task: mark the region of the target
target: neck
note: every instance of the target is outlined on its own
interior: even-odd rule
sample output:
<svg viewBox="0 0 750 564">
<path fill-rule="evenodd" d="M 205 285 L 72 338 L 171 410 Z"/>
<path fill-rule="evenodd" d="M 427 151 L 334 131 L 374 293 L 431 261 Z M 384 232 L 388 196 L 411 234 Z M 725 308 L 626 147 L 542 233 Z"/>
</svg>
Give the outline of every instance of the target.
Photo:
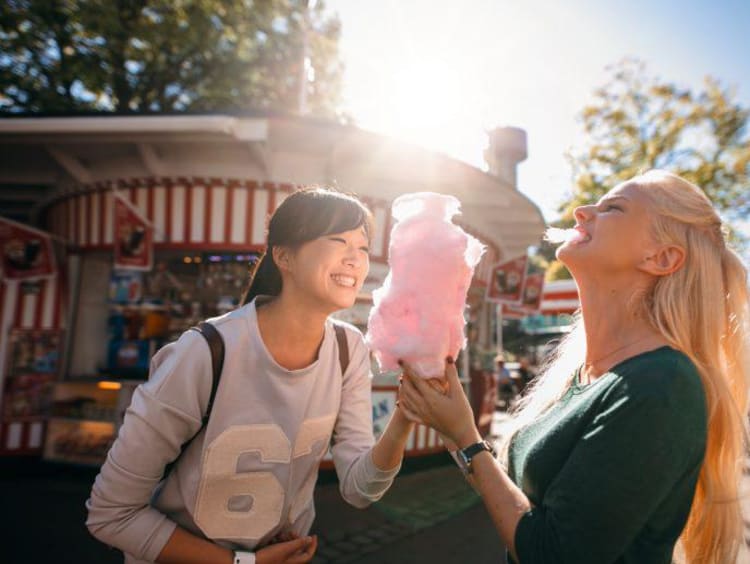
<svg viewBox="0 0 750 564">
<path fill-rule="evenodd" d="M 257 309 L 258 322 L 265 340 L 274 341 L 282 340 L 288 344 L 299 345 L 303 347 L 314 343 L 317 348 L 322 338 L 325 324 L 328 314 L 317 309 L 309 306 L 289 295 L 283 293 L 266 304 Z"/>
<path fill-rule="evenodd" d="M 586 353 L 583 372 L 587 379 L 593 379 L 599 376 L 621 361 L 641 353 L 667 344 L 662 335 L 652 327 L 643 314 L 634 310 L 631 304 L 636 303 L 637 295 L 632 286 L 628 287 L 621 284 L 604 284 L 597 282 L 579 287 L 581 298 L 581 308 L 586 340 Z"/>
</svg>

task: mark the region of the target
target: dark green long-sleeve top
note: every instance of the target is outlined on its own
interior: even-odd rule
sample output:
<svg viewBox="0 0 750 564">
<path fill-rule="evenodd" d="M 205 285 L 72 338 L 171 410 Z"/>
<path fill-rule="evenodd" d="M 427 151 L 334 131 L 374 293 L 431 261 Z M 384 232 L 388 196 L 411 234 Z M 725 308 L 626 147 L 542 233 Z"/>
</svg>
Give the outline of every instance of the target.
<svg viewBox="0 0 750 564">
<path fill-rule="evenodd" d="M 707 416 L 704 392 L 697 369 L 686 355 L 668 347 L 663 347 L 625 360 L 589 385 L 574 384 L 557 404 L 538 421 L 520 430 L 512 440 L 509 451 L 509 475 L 535 506 L 520 519 L 515 535 L 515 545 L 520 564 L 560 563 L 593 564 L 622 563 L 670 563 L 674 546 L 686 522 L 704 455 L 707 430 Z"/>
</svg>

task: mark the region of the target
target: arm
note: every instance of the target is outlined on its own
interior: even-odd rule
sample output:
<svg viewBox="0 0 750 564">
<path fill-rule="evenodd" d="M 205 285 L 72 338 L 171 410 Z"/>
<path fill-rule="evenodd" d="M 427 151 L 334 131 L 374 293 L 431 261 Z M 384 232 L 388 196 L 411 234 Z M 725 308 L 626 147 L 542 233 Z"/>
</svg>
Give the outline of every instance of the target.
<svg viewBox="0 0 750 564">
<path fill-rule="evenodd" d="M 684 382 L 692 375 L 639 374 L 642 378 L 639 386 L 621 383 L 603 396 L 598 414 L 588 426 L 563 467 L 546 490 L 543 502 L 534 508 L 487 452 L 475 457 L 474 479 L 501 537 L 509 548 L 515 560 L 524 563 L 594 563 L 615 561 L 632 542 L 661 504 L 676 496 L 683 498 L 685 517 L 689 510 L 694 484 L 701 466 L 705 428 L 700 429 L 705 416 L 701 391 Z M 409 386 L 404 386 L 406 402 L 430 424 L 441 425 L 461 448 L 479 439 L 471 430 L 457 433 L 466 422 L 465 417 L 458 423 L 435 412 L 433 407 L 439 398 L 431 398 L 429 390 L 410 377 Z"/>
<path fill-rule="evenodd" d="M 199 429 L 201 414 L 207 405 L 211 383 L 211 371 L 208 347 L 203 338 L 195 332 L 187 332 L 177 342 L 166 346 L 157 353 L 152 361 L 150 380 L 136 389 L 117 437 L 94 484 L 87 504 L 88 512 L 87 526 L 92 534 L 101 541 L 131 554 L 137 558 L 154 561 L 175 530 L 176 524 L 149 504 L 155 488 L 161 479 L 165 466 L 179 454 L 181 445 Z"/>
<path fill-rule="evenodd" d="M 407 440 L 415 424 L 408 420 L 401 409 L 398 406 L 394 411 L 385 429 L 379 438 L 372 450 L 372 459 L 376 467 L 380 470 L 386 471 L 399 468 L 403 459 L 403 455 Z"/>
<path fill-rule="evenodd" d="M 447 364 L 446 371 L 448 390 L 445 395 L 435 390 L 430 384 L 416 376 L 405 366 L 404 378 L 400 393 L 400 401 L 409 412 L 426 424 L 434 428 L 459 448 L 464 448 L 483 439 L 476 428 L 472 411 L 457 374 L 455 365 L 452 361 Z M 531 504 L 524 494 L 510 479 L 496 460 L 487 451 L 474 456 L 472 463 L 473 472 L 469 480 L 471 484 L 481 496 L 498 533 L 515 559 L 515 545 L 514 540 L 516 529 L 521 518 L 530 508 Z"/>
<path fill-rule="evenodd" d="M 373 434 L 370 357 L 361 335 L 357 333 L 357 340 L 354 344 L 351 362 L 343 377 L 340 407 L 334 429 L 331 449 L 340 483 L 340 491 L 345 500 L 353 506 L 362 508 L 379 499 L 387 491 L 399 469 L 404 446 L 412 425 L 396 410 L 379 441 L 375 444 Z M 347 331 L 351 345 L 353 331 Z"/>
</svg>

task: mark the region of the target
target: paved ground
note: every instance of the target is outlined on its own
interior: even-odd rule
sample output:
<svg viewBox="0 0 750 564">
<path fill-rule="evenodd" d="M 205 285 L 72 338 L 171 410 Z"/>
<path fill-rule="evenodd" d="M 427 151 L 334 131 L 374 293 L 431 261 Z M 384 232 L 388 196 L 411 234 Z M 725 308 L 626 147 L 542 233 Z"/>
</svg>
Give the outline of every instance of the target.
<svg viewBox="0 0 750 564">
<path fill-rule="evenodd" d="M 391 489 L 381 501 L 366 510 L 356 510 L 342 501 L 335 484 L 330 479 L 318 486 L 316 493 L 317 518 L 313 531 L 320 535 L 320 543 L 314 564 L 355 563 L 359 564 L 466 563 L 505 563 L 504 549 L 479 498 L 464 481 L 459 471 L 446 456 L 433 461 L 432 466 L 399 476 Z M 122 564 L 122 556 L 91 538 L 83 525 L 85 514 L 84 503 L 96 472 L 84 469 L 40 464 L 19 464 L 5 460 L 0 463 L 0 564 L 52 563 L 57 564 Z M 746 513 L 750 517 L 750 473 L 742 492 Z M 750 564 L 750 557 L 744 551 L 737 563 Z M 502 429 L 503 416 L 498 413 L 495 430 Z M 750 541 L 750 520 L 747 520 L 747 536 Z"/>
<path fill-rule="evenodd" d="M 338 492 L 338 484 L 325 478 L 316 490 L 317 517 L 313 532 L 318 533 L 320 541 L 314 564 L 354 563 L 363 564 L 401 564 L 423 562 L 451 564 L 505 562 L 504 549 L 479 498 L 467 484 L 450 458 L 446 454 L 433 458 L 428 468 L 407 468 L 382 500 L 365 510 L 358 510 L 344 503 Z M 49 464 L 0 461 L 0 564 L 20 564 L 50 562 L 57 564 L 111 564 L 123 562 L 120 553 L 102 545 L 90 537 L 84 526 L 85 514 L 84 502 L 87 497 L 96 472 L 92 470 Z"/>
</svg>

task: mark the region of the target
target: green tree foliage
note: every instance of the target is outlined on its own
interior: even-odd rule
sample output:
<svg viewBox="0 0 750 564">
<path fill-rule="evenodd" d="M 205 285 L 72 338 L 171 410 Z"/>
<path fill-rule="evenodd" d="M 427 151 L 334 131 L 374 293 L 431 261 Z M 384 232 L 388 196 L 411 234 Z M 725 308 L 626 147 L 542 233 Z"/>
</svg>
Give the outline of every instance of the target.
<svg viewBox="0 0 750 564">
<path fill-rule="evenodd" d="M 0 113 L 34 112 L 105 111 L 130 112 L 241 110 L 250 109 L 298 111 L 301 77 L 306 76 L 306 108 L 311 115 L 335 118 L 339 103 L 343 65 L 338 56 L 339 19 L 325 14 L 322 0 L 308 10 L 308 0 L 6 0 L 0 8 Z M 305 66 L 304 52 L 309 56 Z"/>
<path fill-rule="evenodd" d="M 560 206 L 561 219 L 554 224 L 563 227 L 574 224 L 573 212 L 576 207 L 596 202 L 610 189 L 619 183 L 651 168 L 667 169 L 686 178 L 702 188 L 718 208 L 728 222 L 747 219 L 750 209 L 750 143 L 748 125 L 750 111 L 736 102 L 734 92 L 712 77 L 706 78 L 702 91 L 695 92 L 650 75 L 644 63 L 638 60 L 627 59 L 611 67 L 609 82 L 595 91 L 593 100 L 580 114 L 584 135 L 583 142 L 567 154 L 573 170 L 574 185 L 572 197 Z M 555 277 L 569 277 L 567 271 L 552 264 Z M 743 242 L 734 230 L 732 235 L 738 243 Z"/>
<path fill-rule="evenodd" d="M 573 209 L 579 205 L 595 202 L 607 191 L 620 182 L 651 168 L 659 168 L 669 170 L 686 178 L 702 188 L 728 220 L 746 218 L 750 210 L 750 194 L 747 189 L 750 176 L 750 137 L 747 130 L 750 111 L 734 101 L 734 92 L 713 78 L 706 78 L 703 90 L 694 92 L 649 75 L 643 62 L 636 60 L 626 60 L 610 68 L 611 80 L 595 92 L 594 99 L 580 114 L 586 141 L 568 155 L 574 174 L 574 195 L 560 209 L 564 222 L 571 223 Z"/>
<path fill-rule="evenodd" d="M 567 279 L 571 279 L 571 275 L 565 266 L 560 261 L 554 260 L 556 261 L 551 262 L 548 268 L 545 272 L 545 282 Z"/>
</svg>

